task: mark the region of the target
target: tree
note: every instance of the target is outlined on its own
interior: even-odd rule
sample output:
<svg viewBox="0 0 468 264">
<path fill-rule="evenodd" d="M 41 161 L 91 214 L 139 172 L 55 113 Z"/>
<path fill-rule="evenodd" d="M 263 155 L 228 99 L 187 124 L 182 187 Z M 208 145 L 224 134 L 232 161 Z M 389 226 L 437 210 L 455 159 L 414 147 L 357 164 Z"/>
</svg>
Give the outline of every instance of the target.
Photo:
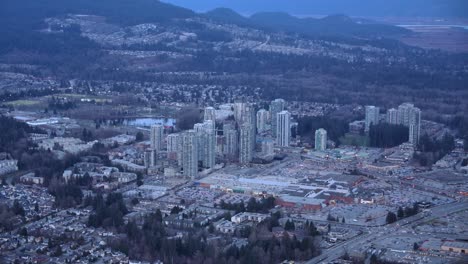
<svg viewBox="0 0 468 264">
<path fill-rule="evenodd" d="M 289 231 L 293 231 L 295 230 L 295 226 L 294 222 L 288 219 L 286 223 L 285 224 L 285 230 Z"/>
<path fill-rule="evenodd" d="M 171 209 L 170 213 L 171 215 L 173 214 L 177 214 L 181 212 L 182 210 L 183 212 L 183 209 L 177 206 L 175 206 Z"/>
<path fill-rule="evenodd" d="M 25 216 L 25 211 L 23 207 L 19 202 L 18 200 L 14 200 L 13 206 L 13 210 L 14 214 L 22 216 Z"/>
<path fill-rule="evenodd" d="M 34 208 L 35 212 L 38 213 L 39 211 L 39 206 L 37 202 L 36 201 Z"/>
<path fill-rule="evenodd" d="M 62 248 L 59 244 L 56 248 L 55 252 L 51 255 L 54 257 L 60 257 L 63 253 Z"/>
<path fill-rule="evenodd" d="M 403 218 L 404 216 L 404 212 L 402 207 L 399 207 L 397 213 L 398 218 Z"/>
<path fill-rule="evenodd" d="M 386 223 L 389 224 L 393 223 L 397 221 L 397 217 L 395 213 L 391 212 L 388 212 L 386 219 Z"/>
<path fill-rule="evenodd" d="M 24 227 L 19 230 L 19 235 L 26 237 L 28 236 L 28 233 L 26 228 Z"/>
<path fill-rule="evenodd" d="M 419 249 L 419 245 L 415 242 L 413 245 L 413 250 L 416 251 Z"/>
<path fill-rule="evenodd" d="M 214 225 L 212 224 L 214 223 L 210 223 L 209 228 L 208 229 L 209 233 L 214 233 L 215 229 Z"/>
<path fill-rule="evenodd" d="M 343 216 L 342 220 L 342 223 L 345 223 L 345 218 Z"/>
<path fill-rule="evenodd" d="M 136 137 L 136 141 L 139 142 L 143 141 L 144 139 L 144 135 L 140 130 L 138 133 L 137 131 Z"/>
</svg>

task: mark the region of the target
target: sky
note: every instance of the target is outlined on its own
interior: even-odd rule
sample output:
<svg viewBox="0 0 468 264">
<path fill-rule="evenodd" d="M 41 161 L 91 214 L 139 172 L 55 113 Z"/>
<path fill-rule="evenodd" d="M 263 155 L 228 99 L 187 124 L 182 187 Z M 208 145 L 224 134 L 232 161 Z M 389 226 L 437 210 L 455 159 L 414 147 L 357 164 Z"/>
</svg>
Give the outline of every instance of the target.
<svg viewBox="0 0 468 264">
<path fill-rule="evenodd" d="M 230 8 L 244 15 L 265 11 L 280 11 L 298 15 L 319 15 L 344 14 L 354 16 L 394 16 L 411 17 L 415 16 L 434 17 L 468 17 L 468 0 L 162 0 L 162 1 L 189 8 L 198 12 L 204 12 L 219 7 L 225 7 Z"/>
</svg>

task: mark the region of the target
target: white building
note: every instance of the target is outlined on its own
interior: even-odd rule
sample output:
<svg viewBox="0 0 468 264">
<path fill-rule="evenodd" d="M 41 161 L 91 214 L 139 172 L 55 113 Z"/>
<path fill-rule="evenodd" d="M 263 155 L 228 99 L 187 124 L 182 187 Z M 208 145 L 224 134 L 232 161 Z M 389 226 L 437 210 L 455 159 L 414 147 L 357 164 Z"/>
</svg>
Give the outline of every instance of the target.
<svg viewBox="0 0 468 264">
<path fill-rule="evenodd" d="M 321 128 L 321 129 L 316 130 L 315 135 L 315 150 L 319 151 L 323 151 L 326 150 L 327 146 L 327 132 L 325 129 Z"/>
<path fill-rule="evenodd" d="M 289 147 L 290 143 L 291 133 L 291 114 L 287 111 L 283 111 L 279 113 L 278 113 L 276 118 L 277 122 L 276 129 L 277 129 L 276 136 L 277 134 L 276 141 L 277 145 L 281 147 Z"/>
<path fill-rule="evenodd" d="M 211 107 L 206 107 L 204 111 L 204 121 L 211 121 L 215 122 L 216 120 L 216 112 L 215 108 Z"/>
<path fill-rule="evenodd" d="M 370 130 L 370 126 L 373 125 L 377 125 L 379 122 L 380 113 L 380 109 L 379 107 L 371 106 L 366 106 L 365 109 L 365 132 L 369 132 Z"/>
</svg>

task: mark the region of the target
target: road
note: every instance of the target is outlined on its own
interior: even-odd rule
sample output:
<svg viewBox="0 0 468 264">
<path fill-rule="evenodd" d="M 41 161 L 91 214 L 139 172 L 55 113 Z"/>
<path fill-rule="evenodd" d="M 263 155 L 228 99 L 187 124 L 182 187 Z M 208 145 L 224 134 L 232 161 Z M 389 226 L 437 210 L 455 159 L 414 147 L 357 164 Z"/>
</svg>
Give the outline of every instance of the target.
<svg viewBox="0 0 468 264">
<path fill-rule="evenodd" d="M 333 247 L 323 251 L 321 255 L 314 258 L 308 261 L 307 264 L 326 263 L 337 259 L 345 254 L 345 250 L 349 252 L 363 245 L 370 245 L 373 241 L 387 237 L 398 232 L 401 227 L 410 225 L 415 226 L 425 222 L 433 220 L 468 208 L 468 201 L 463 201 L 432 207 L 430 216 L 423 213 L 420 213 L 414 216 L 400 220 L 395 223 L 380 227 L 371 228 L 365 233 L 350 240 L 341 243 Z"/>
</svg>

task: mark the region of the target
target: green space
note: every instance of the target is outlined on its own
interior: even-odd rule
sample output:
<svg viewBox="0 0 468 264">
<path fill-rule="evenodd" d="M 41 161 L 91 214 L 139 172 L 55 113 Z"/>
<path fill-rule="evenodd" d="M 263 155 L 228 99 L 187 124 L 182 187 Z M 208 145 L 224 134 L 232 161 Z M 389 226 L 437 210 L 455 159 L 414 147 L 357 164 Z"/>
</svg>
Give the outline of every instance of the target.
<svg viewBox="0 0 468 264">
<path fill-rule="evenodd" d="M 339 139 L 340 143 L 343 145 L 358 146 L 365 147 L 369 146 L 369 137 L 364 135 L 359 135 L 348 133 L 347 134 Z"/>
</svg>

